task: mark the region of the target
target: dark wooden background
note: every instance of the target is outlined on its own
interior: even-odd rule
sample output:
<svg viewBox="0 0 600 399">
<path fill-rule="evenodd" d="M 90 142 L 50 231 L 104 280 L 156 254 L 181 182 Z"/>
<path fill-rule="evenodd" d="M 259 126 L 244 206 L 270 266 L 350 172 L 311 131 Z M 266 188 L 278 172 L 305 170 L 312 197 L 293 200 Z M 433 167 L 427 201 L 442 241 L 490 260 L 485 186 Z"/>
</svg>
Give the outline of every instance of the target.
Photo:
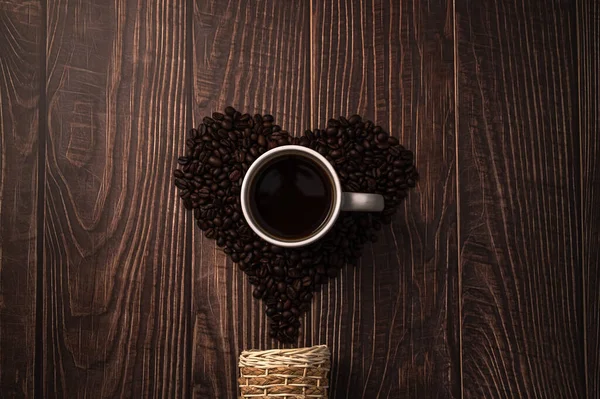
<svg viewBox="0 0 600 399">
<path fill-rule="evenodd" d="M 595 0 L 421 0 L 253 1 L 139 0 L 2 0 L 0 4 L 0 397 L 80 398 L 139 397 L 234 398 L 239 350 L 280 346 L 266 335 L 266 320 L 242 273 L 208 240 L 200 236 L 178 198 L 170 177 L 177 155 L 184 150 L 184 132 L 213 111 L 232 105 L 246 112 L 268 112 L 293 133 L 324 125 L 329 117 L 359 113 L 380 123 L 415 153 L 421 180 L 379 242 L 367 248 L 358 268 L 349 267 L 316 298 L 305 322 L 299 345 L 326 344 L 332 348 L 331 398 L 509 398 L 600 398 L 600 29 L 600 5 Z"/>
</svg>

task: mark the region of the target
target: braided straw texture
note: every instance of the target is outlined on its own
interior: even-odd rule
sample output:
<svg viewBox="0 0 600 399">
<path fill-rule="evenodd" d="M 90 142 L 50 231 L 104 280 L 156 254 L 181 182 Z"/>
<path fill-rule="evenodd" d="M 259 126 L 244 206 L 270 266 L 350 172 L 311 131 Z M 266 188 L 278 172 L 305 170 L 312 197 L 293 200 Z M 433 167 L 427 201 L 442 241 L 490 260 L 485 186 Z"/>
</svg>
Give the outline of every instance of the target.
<svg viewBox="0 0 600 399">
<path fill-rule="evenodd" d="M 266 399 L 270 398 L 289 399 L 306 399 L 311 398 L 324 399 L 328 398 L 328 376 L 330 368 L 330 352 L 328 346 L 323 345 L 306 348 L 259 351 L 255 350 L 245 351 L 240 355 L 239 364 L 240 376 L 238 380 L 241 393 L 240 399 Z"/>
</svg>

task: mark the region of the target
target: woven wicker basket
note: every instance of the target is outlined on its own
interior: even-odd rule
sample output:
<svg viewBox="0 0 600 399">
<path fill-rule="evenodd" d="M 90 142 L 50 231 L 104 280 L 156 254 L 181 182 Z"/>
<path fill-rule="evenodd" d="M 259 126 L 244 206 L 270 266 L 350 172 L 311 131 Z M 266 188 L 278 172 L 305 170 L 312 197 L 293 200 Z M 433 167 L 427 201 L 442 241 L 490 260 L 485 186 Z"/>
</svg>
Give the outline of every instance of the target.
<svg viewBox="0 0 600 399">
<path fill-rule="evenodd" d="M 240 399 L 274 398 L 283 399 L 298 399 L 311 398 L 326 399 L 328 395 L 328 378 L 330 367 L 330 352 L 327 346 L 323 345 L 306 348 L 259 351 L 255 350 L 245 351 L 240 355 L 239 364 L 240 375 L 239 382 L 241 394 Z"/>
</svg>

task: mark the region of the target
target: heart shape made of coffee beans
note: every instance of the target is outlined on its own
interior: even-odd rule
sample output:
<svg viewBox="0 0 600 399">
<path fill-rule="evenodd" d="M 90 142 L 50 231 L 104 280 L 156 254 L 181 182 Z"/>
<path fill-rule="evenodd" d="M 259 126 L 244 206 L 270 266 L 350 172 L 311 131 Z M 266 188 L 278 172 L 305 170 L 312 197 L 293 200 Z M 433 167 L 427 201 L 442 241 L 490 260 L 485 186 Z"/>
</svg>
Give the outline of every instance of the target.
<svg viewBox="0 0 600 399">
<path fill-rule="evenodd" d="M 301 137 L 294 137 L 274 123 L 274 116 L 243 114 L 228 106 L 223 113 L 216 112 L 210 117 L 205 117 L 199 128 L 190 130 L 186 141 L 187 153 L 178 159 L 179 168 L 174 171 L 175 182 L 186 209 L 193 211 L 198 227 L 224 251 L 243 270 L 254 287 L 253 296 L 266 302 L 266 314 L 270 319 L 270 336 L 284 342 L 296 342 L 301 324 L 299 319 L 309 308 L 314 293 L 330 279 L 335 278 L 344 264 L 356 264 L 366 243 L 377 239 L 376 231 L 384 224 L 390 223 L 393 215 L 411 187 L 415 186 L 418 175 L 413 163 L 413 153 L 402 146 L 381 127 L 356 115 L 349 118 L 329 119 L 326 129 L 307 130 Z M 291 144 L 301 145 L 317 151 L 333 165 L 338 174 L 344 191 L 374 193 L 383 194 L 385 201 L 384 212 L 343 212 L 331 231 L 318 242 L 299 248 L 284 248 L 272 245 L 258 237 L 247 223 L 242 213 L 240 195 L 242 180 L 249 167 L 260 155 L 273 148 Z"/>
</svg>

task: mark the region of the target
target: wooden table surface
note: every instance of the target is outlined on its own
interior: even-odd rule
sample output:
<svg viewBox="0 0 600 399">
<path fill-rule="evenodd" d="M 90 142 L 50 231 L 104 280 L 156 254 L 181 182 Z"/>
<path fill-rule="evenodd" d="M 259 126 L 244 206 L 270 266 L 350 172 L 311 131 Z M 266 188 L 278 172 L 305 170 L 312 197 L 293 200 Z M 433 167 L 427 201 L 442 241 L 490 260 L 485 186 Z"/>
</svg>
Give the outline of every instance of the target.
<svg viewBox="0 0 600 399">
<path fill-rule="evenodd" d="M 357 268 L 348 267 L 315 298 L 300 337 L 299 345 L 328 344 L 332 351 L 331 398 L 600 398 L 600 54 L 600 5 L 594 0 L 367 1 L 195 0 L 0 0 L 0 397 L 78 398 L 141 397 L 235 398 L 237 358 L 241 349 L 280 347 L 268 337 L 262 305 L 253 299 L 247 279 L 210 240 L 202 237 L 178 197 L 170 174 L 184 148 L 185 132 L 208 114 L 229 105 L 248 112 L 272 113 L 280 124 L 296 134 L 324 125 L 329 117 L 359 113 L 383 126 L 414 152 L 421 180 L 377 243 L 368 246 Z"/>
</svg>

